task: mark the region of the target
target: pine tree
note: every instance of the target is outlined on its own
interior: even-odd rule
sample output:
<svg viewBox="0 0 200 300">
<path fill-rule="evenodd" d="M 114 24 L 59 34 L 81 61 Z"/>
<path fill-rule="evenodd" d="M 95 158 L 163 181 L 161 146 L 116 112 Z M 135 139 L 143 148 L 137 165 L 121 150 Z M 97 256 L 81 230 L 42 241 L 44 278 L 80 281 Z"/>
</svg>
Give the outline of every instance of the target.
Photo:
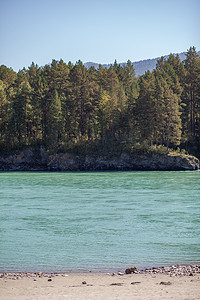
<svg viewBox="0 0 200 300">
<path fill-rule="evenodd" d="M 180 97 L 174 93 L 167 81 L 167 76 L 166 79 L 162 76 L 162 71 L 159 75 L 159 72 L 155 72 L 155 91 L 154 110 L 154 114 L 156 122 L 155 127 L 155 131 L 154 135 L 157 143 L 164 144 L 168 149 L 169 145 L 176 146 L 180 144 L 181 134 L 180 101 Z"/>
<path fill-rule="evenodd" d="M 13 98 L 12 101 L 10 109 L 10 121 L 9 128 L 11 136 L 15 139 L 16 136 L 17 140 L 17 141 L 20 146 L 24 144 L 29 144 L 30 139 L 31 135 L 32 125 L 32 116 L 31 95 L 31 88 L 27 80 L 23 81 L 21 84 L 19 79 L 18 83 L 20 83 L 16 91 L 16 93 Z"/>
<path fill-rule="evenodd" d="M 156 114 L 154 97 L 155 93 L 155 78 L 153 74 L 149 71 L 148 71 L 142 76 L 141 77 L 139 83 L 139 90 L 140 90 L 138 99 L 136 105 L 137 125 L 137 129 L 139 133 L 138 137 L 140 142 L 147 142 L 148 144 L 152 144 L 154 140 L 155 136 L 156 120 Z"/>
<path fill-rule="evenodd" d="M 0 68 L 0 80 L 2 80 L 6 88 L 10 87 L 15 82 L 17 75 L 15 71 L 11 68 L 6 67 L 5 65 L 1 65 Z"/>
<path fill-rule="evenodd" d="M 185 81 L 183 95 L 182 97 L 185 104 L 186 104 L 187 124 L 188 140 L 189 140 L 191 144 L 193 144 L 197 141 L 200 145 L 200 124 L 199 126 L 200 120 L 200 83 L 199 85 L 200 79 L 200 59 L 196 52 L 195 48 L 194 47 L 190 47 L 186 54 L 186 58 L 184 62 L 185 67 L 186 71 Z"/>
<path fill-rule="evenodd" d="M 53 94 L 48 100 L 49 102 L 49 106 L 47 114 L 47 138 L 46 136 L 47 141 L 47 145 L 48 149 L 52 150 L 57 151 L 59 142 L 60 138 L 61 140 L 62 128 L 62 117 L 61 104 L 60 100 L 58 96 L 58 92 L 55 90 Z"/>
<path fill-rule="evenodd" d="M 110 122 L 111 116 L 110 116 L 112 111 L 111 104 L 111 98 L 108 92 L 102 88 L 102 86 L 101 85 L 99 91 L 98 104 L 97 121 L 99 125 L 99 132 L 101 137 L 102 145 L 105 145 L 108 139 L 108 137 L 110 129 Z"/>
<path fill-rule="evenodd" d="M 70 70 L 69 80 L 70 78 L 69 95 L 70 99 L 72 102 L 73 116 L 74 120 L 73 123 L 73 131 L 76 138 L 82 140 L 83 138 L 87 133 L 87 114 L 86 109 L 85 107 L 88 100 L 88 88 L 87 70 L 84 66 L 81 61 L 78 61 L 71 71 Z"/>
<path fill-rule="evenodd" d="M 94 73 L 89 72 L 84 66 L 81 61 L 78 61 L 75 66 L 71 69 L 69 77 L 70 81 L 69 80 L 69 85 L 67 97 L 69 104 L 71 117 L 71 122 L 73 134 L 77 141 L 79 140 L 81 141 L 90 139 L 94 135 L 94 130 L 93 126 L 95 123 L 94 115 L 97 99 L 98 85 L 95 81 L 94 77 Z"/>
<path fill-rule="evenodd" d="M 7 132 L 8 114 L 8 103 L 6 95 L 6 87 L 4 83 L 0 79 L 0 144 L 4 144 L 2 143 L 5 142 L 6 132 Z"/>
</svg>

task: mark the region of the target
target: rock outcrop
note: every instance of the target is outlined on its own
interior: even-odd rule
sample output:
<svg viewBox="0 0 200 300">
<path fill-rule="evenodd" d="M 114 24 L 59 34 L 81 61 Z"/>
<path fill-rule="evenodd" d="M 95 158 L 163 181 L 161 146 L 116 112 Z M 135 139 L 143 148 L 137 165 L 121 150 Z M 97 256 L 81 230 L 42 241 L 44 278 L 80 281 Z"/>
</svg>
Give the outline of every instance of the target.
<svg viewBox="0 0 200 300">
<path fill-rule="evenodd" d="M 44 148 L 40 147 L 42 148 L 35 148 L 37 149 L 29 148 L 25 149 L 21 151 L 17 151 L 11 154 L 0 156 L 0 171 L 32 171 L 36 170 L 39 171 L 46 170 L 47 168 L 48 156 Z"/>
<path fill-rule="evenodd" d="M 77 155 L 70 153 L 61 153 L 53 155 L 49 155 L 43 147 L 35 149 L 30 148 L 0 157 L 0 171 L 99 171 L 114 170 L 118 171 L 139 170 L 196 170 L 200 167 L 198 159 L 194 156 L 178 154 L 167 154 L 161 155 L 157 154 L 153 154 L 149 156 L 145 155 L 129 154 L 125 152 L 119 155 L 99 155 L 95 154 L 91 155 Z"/>
</svg>

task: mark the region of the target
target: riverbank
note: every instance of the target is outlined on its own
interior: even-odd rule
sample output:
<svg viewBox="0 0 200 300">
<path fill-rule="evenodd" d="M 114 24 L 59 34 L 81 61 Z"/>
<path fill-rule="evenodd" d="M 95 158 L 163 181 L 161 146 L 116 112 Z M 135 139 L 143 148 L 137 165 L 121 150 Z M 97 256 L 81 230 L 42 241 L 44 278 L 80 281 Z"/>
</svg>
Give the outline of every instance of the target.
<svg viewBox="0 0 200 300">
<path fill-rule="evenodd" d="M 173 299 L 179 300 L 192 299 L 199 299 L 200 279 L 200 265 L 193 266 L 171 266 L 163 268 L 154 268 L 146 270 L 138 270 L 134 269 L 135 273 L 128 274 L 120 272 L 116 273 L 64 273 L 60 274 L 54 273 L 4 273 L 0 274 L 0 288 L 1 290 L 0 299 L 4 300 L 17 299 L 43 299 L 68 299 L 72 300 L 79 299 L 93 299 L 97 300 L 104 299 L 108 300 L 115 299 L 166 299 L 164 300 Z"/>
<path fill-rule="evenodd" d="M 123 152 L 119 154 L 114 154 L 110 153 L 106 155 L 104 154 L 90 154 L 78 155 L 71 153 L 50 154 L 42 147 L 40 148 L 29 148 L 9 154 L 5 154 L 4 156 L 0 156 L 0 171 L 110 171 L 108 170 L 117 171 L 144 170 L 153 171 L 157 170 L 159 171 L 198 170 L 200 166 L 199 160 L 194 156 L 178 153 L 154 154 L 156 153 L 146 154 L 132 153 Z"/>
</svg>

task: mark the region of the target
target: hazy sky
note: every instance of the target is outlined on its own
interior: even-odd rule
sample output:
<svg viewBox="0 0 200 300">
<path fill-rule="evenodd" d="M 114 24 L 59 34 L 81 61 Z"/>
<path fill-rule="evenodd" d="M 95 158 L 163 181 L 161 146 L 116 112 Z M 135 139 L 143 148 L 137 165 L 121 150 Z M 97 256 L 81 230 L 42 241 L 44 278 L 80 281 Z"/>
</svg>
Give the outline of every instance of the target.
<svg viewBox="0 0 200 300">
<path fill-rule="evenodd" d="M 0 0 L 0 63 L 12 68 L 16 71 L 30 65 L 32 60 L 40 66 L 50 63 L 54 59 L 62 59 L 66 62 L 70 61 L 74 63 L 79 59 L 84 62 L 113 63 L 115 59 L 119 62 L 124 62 L 128 60 L 135 61 L 158 57 L 166 54 L 186 51 L 190 46 L 194 46 L 200 51 L 200 0 L 137 0 L 68 0 Z"/>
</svg>

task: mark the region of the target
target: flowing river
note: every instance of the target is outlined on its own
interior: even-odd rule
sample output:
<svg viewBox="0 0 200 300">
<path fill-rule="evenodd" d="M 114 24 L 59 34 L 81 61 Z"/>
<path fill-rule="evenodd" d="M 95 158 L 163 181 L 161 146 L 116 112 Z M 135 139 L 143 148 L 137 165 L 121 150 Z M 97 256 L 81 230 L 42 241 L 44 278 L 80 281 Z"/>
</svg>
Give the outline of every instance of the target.
<svg viewBox="0 0 200 300">
<path fill-rule="evenodd" d="M 141 172 L 20 172 L 0 172 L 0 272 L 25 271 L 89 271 L 124 270 L 127 266 L 134 265 L 138 267 L 160 266 L 172 264 L 188 264 L 200 262 L 200 171 L 166 172 Z"/>
</svg>

